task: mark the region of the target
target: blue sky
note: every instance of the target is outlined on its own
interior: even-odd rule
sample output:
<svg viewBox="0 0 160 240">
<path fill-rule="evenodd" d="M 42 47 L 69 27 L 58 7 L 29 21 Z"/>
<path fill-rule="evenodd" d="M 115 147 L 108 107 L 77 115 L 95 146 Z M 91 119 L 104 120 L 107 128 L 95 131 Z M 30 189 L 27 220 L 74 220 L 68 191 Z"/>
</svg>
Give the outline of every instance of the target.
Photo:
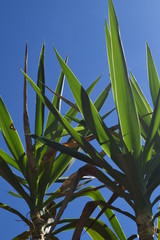
<svg viewBox="0 0 160 240">
<path fill-rule="evenodd" d="M 14 121 L 15 126 L 23 140 L 22 108 L 23 76 L 20 70 L 24 64 L 24 60 L 25 42 L 28 41 L 28 73 L 31 78 L 36 81 L 39 56 L 43 41 L 45 41 L 45 56 L 46 82 L 48 86 L 54 89 L 60 72 L 60 68 L 52 46 L 55 46 L 63 58 L 69 53 L 69 66 L 81 82 L 84 87 L 88 86 L 102 73 L 102 78 L 92 98 L 94 99 L 109 82 L 109 74 L 106 51 L 105 34 L 104 27 L 105 19 L 108 15 L 108 0 L 91 0 L 79 1 L 72 0 L 66 1 L 62 0 L 34 1 L 10 1 L 6 0 L 1 3 L 0 14 L 0 28 L 1 32 L 0 45 L 0 82 L 1 84 L 0 93 Z M 150 102 L 151 100 L 148 86 L 146 60 L 146 49 L 145 44 L 147 40 L 151 50 L 158 70 L 159 69 L 160 53 L 160 17 L 159 13 L 160 7 L 160 2 L 157 0 L 152 1 L 150 0 L 129 0 L 131 1 L 124 0 L 118 1 L 114 0 L 115 7 L 119 22 L 120 28 L 128 69 L 131 69 Z M 21 228 L 26 229 L 23 223 L 16 222 L 17 217 L 8 215 L 2 210 L 0 210 L 0 219 L 1 238 L 5 240 L 11 239 L 17 234 L 21 232 Z M 17 206 L 25 212 L 26 210 L 21 201 L 15 202 L 12 198 L 7 196 L 6 192 L 11 189 L 1 181 L 0 190 L 0 201 L 7 203 L 13 206 Z M 34 112 L 35 94 L 31 88 L 29 88 L 29 109 L 31 124 L 34 130 L 33 114 Z M 126 230 L 127 236 L 135 231 L 131 226 L 126 228 L 127 221 L 124 219 L 122 224 Z M 66 84 L 64 90 L 64 95 L 72 100 L 72 97 Z M 105 106 L 107 111 L 113 107 L 112 96 Z M 6 149 L 4 143 L 1 139 L 1 148 Z M 68 211 L 69 217 L 72 217 L 73 211 Z M 66 238 L 67 234 L 61 235 L 61 239 Z M 111 124 L 112 118 L 107 123 Z M 84 239 L 87 239 L 85 235 Z"/>
</svg>

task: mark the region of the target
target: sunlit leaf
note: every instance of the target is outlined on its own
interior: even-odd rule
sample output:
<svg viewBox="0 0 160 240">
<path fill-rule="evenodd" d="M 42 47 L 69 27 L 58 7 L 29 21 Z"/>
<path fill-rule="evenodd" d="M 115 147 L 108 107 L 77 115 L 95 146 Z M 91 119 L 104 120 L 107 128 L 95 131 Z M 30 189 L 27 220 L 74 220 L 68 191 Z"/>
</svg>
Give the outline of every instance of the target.
<svg viewBox="0 0 160 240">
<path fill-rule="evenodd" d="M 19 167 L 22 171 L 25 176 L 26 174 L 26 158 L 24 149 L 21 141 L 13 123 L 13 121 L 10 116 L 6 107 L 1 97 L 0 100 L 0 127 L 1 131 L 9 149 L 15 160 L 16 160 Z"/>
<path fill-rule="evenodd" d="M 117 157 L 117 155 L 120 151 L 111 134 L 103 121 L 94 105 L 91 101 L 88 95 L 77 79 L 62 59 L 56 50 L 55 50 L 58 60 L 61 66 L 69 84 L 77 104 L 81 112 L 84 117 L 87 124 L 97 140 L 100 144 L 104 151 L 114 160 L 119 167 L 121 167 L 121 166 Z"/>
<path fill-rule="evenodd" d="M 147 52 L 147 61 L 148 73 L 148 77 L 150 86 L 150 90 L 152 98 L 153 103 L 155 106 L 156 102 L 156 101 L 160 87 L 160 84 L 159 79 L 155 65 L 152 57 L 150 49 L 148 45 L 149 44 L 146 44 Z"/>
<path fill-rule="evenodd" d="M 93 163 L 103 168 L 107 168 L 105 169 L 110 172 L 110 174 L 116 178 L 119 176 L 119 173 L 113 169 L 99 154 L 94 147 L 85 140 L 85 138 L 75 131 L 71 126 L 57 110 L 48 99 L 46 96 L 44 96 L 36 85 L 32 80 L 33 79 L 29 78 L 27 74 L 26 74 L 22 71 L 33 88 L 39 96 L 49 109 L 61 123 L 64 127 L 73 137 L 77 142 L 80 147 L 87 153 L 91 156 Z M 116 174 L 118 173 L 118 175 Z"/>
<path fill-rule="evenodd" d="M 113 68 L 114 76 L 111 80 L 112 84 L 115 89 L 115 96 L 116 96 L 115 100 L 119 118 L 123 139 L 126 146 L 129 152 L 133 151 L 134 156 L 136 160 L 139 158 L 141 150 L 141 142 L 140 127 L 137 110 L 134 99 L 128 75 L 123 49 L 120 36 L 119 31 L 118 23 L 113 5 L 112 0 L 109 0 L 109 21 L 110 25 L 111 45 L 112 58 Z M 139 161 L 136 161 L 138 165 L 139 165 Z"/>
<path fill-rule="evenodd" d="M 16 159 L 14 159 L 1 149 L 0 150 L 0 156 L 4 159 L 6 163 L 15 168 L 18 170 L 20 170 L 20 169 L 16 161 L 14 160 Z"/>
</svg>

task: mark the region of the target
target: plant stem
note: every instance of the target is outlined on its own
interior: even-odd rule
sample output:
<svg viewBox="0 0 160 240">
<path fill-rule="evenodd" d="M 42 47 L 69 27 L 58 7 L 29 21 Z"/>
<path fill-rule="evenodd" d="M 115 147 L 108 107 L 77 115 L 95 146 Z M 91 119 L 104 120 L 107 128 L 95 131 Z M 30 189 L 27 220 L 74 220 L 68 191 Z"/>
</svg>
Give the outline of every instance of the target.
<svg viewBox="0 0 160 240">
<path fill-rule="evenodd" d="M 141 240 L 153 240 L 154 238 L 155 231 L 155 227 L 154 225 L 152 211 L 151 207 L 145 208 L 146 207 L 142 208 L 138 211 L 137 210 L 136 217 L 136 221 L 138 230 L 139 238 Z"/>
</svg>

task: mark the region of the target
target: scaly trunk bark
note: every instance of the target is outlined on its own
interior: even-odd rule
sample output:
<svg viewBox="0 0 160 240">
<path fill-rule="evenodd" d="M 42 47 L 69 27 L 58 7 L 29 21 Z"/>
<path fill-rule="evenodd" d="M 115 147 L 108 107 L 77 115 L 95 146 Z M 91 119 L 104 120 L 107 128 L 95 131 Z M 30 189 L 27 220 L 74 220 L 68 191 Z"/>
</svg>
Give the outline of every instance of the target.
<svg viewBox="0 0 160 240">
<path fill-rule="evenodd" d="M 31 240 L 45 240 L 46 237 L 49 232 L 51 227 L 46 225 L 53 223 L 54 219 L 53 216 L 54 214 L 55 217 L 55 209 L 52 216 L 52 214 L 49 211 L 49 209 L 44 209 L 40 211 L 36 210 L 30 214 L 32 221 L 32 226 L 34 227 L 30 228 L 31 238 Z M 53 204 L 50 205 L 53 206 Z"/>
<path fill-rule="evenodd" d="M 31 235 L 31 240 L 45 240 L 45 235 L 44 237 L 45 233 L 44 231 L 45 223 L 45 222 L 42 218 L 41 220 L 40 216 L 38 212 L 35 214 L 31 214 L 32 224 L 33 222 L 33 228 L 30 229 Z"/>
<path fill-rule="evenodd" d="M 155 227 L 154 225 L 152 211 L 150 207 L 148 208 L 141 208 L 141 209 L 137 211 L 136 216 L 136 220 L 138 231 L 139 239 L 142 240 L 153 240 L 154 238 L 155 231 Z"/>
</svg>

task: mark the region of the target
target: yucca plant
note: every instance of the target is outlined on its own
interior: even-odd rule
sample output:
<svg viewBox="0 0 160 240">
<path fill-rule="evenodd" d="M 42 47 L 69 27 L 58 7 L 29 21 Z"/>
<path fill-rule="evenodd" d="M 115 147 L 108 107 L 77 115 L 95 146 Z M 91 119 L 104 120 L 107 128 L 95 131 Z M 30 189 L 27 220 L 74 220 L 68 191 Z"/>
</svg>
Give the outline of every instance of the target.
<svg viewBox="0 0 160 240">
<path fill-rule="evenodd" d="M 45 97 L 45 80 L 44 59 L 45 45 L 43 44 L 42 50 L 40 55 L 37 82 L 34 86 L 38 89 L 40 96 L 36 95 L 35 127 L 35 131 L 33 136 L 31 136 L 27 105 L 27 84 L 26 77 L 24 77 L 24 97 L 23 101 L 24 105 L 23 120 L 26 150 L 19 136 L 17 130 L 5 105 L 1 97 L 0 100 L 0 129 L 8 148 L 9 152 L 6 152 L 0 149 L 0 176 L 10 184 L 15 191 L 8 192 L 15 202 L 15 197 L 20 197 L 25 201 L 28 207 L 28 211 L 25 217 L 19 210 L 9 206 L 5 203 L 0 202 L 0 207 L 16 215 L 27 224 L 26 231 L 18 235 L 15 239 L 40 239 L 59 239 L 55 236 L 60 230 L 49 236 L 50 224 L 56 219 L 56 211 L 61 205 L 61 200 L 66 194 L 71 183 L 64 174 L 74 161 L 75 158 L 80 159 L 85 162 L 91 163 L 91 159 L 79 151 L 79 146 L 72 136 L 71 137 L 65 129 L 62 122 L 57 115 L 57 111 L 60 115 L 61 103 L 62 98 L 70 107 L 64 116 L 65 120 L 69 126 L 73 120 L 76 121 L 75 117 L 79 110 L 77 106 L 61 96 L 62 94 L 64 82 L 64 75 L 62 70 L 59 78 L 52 102 Z M 110 89 L 110 85 L 104 89 L 95 102 L 95 106 L 99 112 L 108 95 Z M 94 136 L 89 136 L 90 132 L 86 126 L 81 122 L 73 131 L 81 132 L 86 142 L 92 140 Z M 45 103 L 40 97 L 43 96 L 50 110 L 44 126 L 44 116 Z M 92 178 L 86 176 L 76 190 L 80 191 Z M 98 82 L 100 78 L 99 76 L 86 91 L 89 95 Z M 24 74 L 27 74 L 27 45 L 26 45 Z M 45 137 L 46 141 L 43 143 L 32 138 L 36 136 Z M 52 194 L 47 195 L 48 189 L 52 186 Z M 54 143 L 53 145 L 48 144 L 47 140 Z M 54 183 L 61 183 L 60 187 Z M 79 192 L 79 196 L 84 194 Z M 28 212 L 30 217 L 26 217 Z"/>
<path fill-rule="evenodd" d="M 95 208 L 100 205 L 102 212 L 113 209 L 131 218 L 137 224 L 137 233 L 129 238 L 134 240 L 138 235 L 141 240 L 153 239 L 159 231 L 155 226 L 155 220 L 160 214 L 158 212 L 153 215 L 153 206 L 159 201 L 160 196 L 156 197 L 151 203 L 151 196 L 154 191 L 160 184 L 160 177 L 159 173 L 160 167 L 159 148 L 160 140 L 159 128 L 160 122 L 160 85 L 158 76 L 149 47 L 147 46 L 147 54 L 148 76 L 150 85 L 151 95 L 153 100 L 154 110 L 150 106 L 138 85 L 132 73 L 129 76 L 119 31 L 118 23 L 112 1 L 113 0 L 109 0 L 109 27 L 106 20 L 105 26 L 108 58 L 113 95 L 118 116 L 118 122 L 119 130 L 109 129 L 102 118 L 86 92 L 65 62 L 55 49 L 58 60 L 65 75 L 78 107 L 90 132 L 98 142 L 102 149 L 104 154 L 107 154 L 113 161 L 115 168 L 109 164 L 106 158 L 96 150 L 96 148 L 87 141 L 82 134 L 73 128 L 57 110 L 52 108 L 51 104 L 34 83 L 24 72 L 24 74 L 41 99 L 56 116 L 64 127 L 86 154 L 89 164 L 80 169 L 69 178 L 71 183 L 70 188 L 55 220 L 51 228 L 53 231 L 70 199 L 71 200 L 76 196 L 77 198 L 79 194 L 73 193 L 81 178 L 85 175 L 91 175 L 95 177 L 114 193 L 111 199 L 108 201 L 102 197 L 95 198 L 93 202 L 88 203 L 85 208 L 79 221 L 73 224 L 73 220 L 68 221 L 68 225 L 72 223 L 72 227 L 76 227 L 73 237 L 75 240 L 80 238 L 83 227 L 88 227 L 87 231 L 91 230 L 95 225 L 95 232 L 100 221 L 91 220 L 89 217 Z M 123 198 L 130 207 L 134 211 L 134 215 L 112 205 L 116 197 Z M 98 237 L 92 234 L 92 239 L 118 239 L 109 233 L 105 238 L 105 234 L 102 230 Z M 54 147 L 54 142 L 42 137 L 38 137 L 39 141 Z M 126 239 L 122 230 L 116 232 L 119 239 Z M 94 189 L 88 189 L 88 192 L 82 191 L 84 195 L 93 196 Z"/>
</svg>

